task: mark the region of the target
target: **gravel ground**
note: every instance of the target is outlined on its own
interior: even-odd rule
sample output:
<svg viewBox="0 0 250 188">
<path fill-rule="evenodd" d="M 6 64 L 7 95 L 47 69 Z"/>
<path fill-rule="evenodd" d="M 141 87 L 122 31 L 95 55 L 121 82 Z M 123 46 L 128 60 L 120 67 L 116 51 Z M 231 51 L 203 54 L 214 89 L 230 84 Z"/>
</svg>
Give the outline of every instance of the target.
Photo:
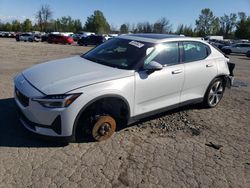
<svg viewBox="0 0 250 188">
<path fill-rule="evenodd" d="M 249 115 L 250 107 L 250 64 L 250 58 L 240 55 L 230 56 L 232 62 L 236 63 L 235 78 L 237 82 L 231 90 L 227 90 L 219 106 L 213 109 L 203 109 L 198 106 L 189 106 L 162 114 L 142 121 L 118 132 L 109 140 L 99 143 L 71 143 L 67 145 L 44 141 L 29 134 L 19 123 L 16 114 L 16 108 L 12 96 L 13 85 L 12 78 L 15 74 L 32 65 L 49 60 L 80 54 L 90 49 L 86 47 L 40 43 L 32 43 L 16 42 L 12 39 L 0 39 L 0 153 L 0 187 L 103 187 L 227 187 L 250 187 L 250 119 Z"/>
</svg>

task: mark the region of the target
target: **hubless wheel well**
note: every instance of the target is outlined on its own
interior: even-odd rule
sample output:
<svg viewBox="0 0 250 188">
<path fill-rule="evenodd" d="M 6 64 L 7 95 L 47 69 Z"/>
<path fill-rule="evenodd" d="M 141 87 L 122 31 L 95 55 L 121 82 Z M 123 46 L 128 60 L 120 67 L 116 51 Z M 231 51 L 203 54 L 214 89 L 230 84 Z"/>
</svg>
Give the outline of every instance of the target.
<svg viewBox="0 0 250 188">
<path fill-rule="evenodd" d="M 83 113 L 87 111 L 90 109 L 95 105 L 102 106 L 105 108 L 105 104 L 107 109 L 111 109 L 114 114 L 115 118 L 119 118 L 121 117 L 117 117 L 119 113 L 125 113 L 121 115 L 124 117 L 120 118 L 124 120 L 124 124 L 128 124 L 127 123 L 130 117 L 130 107 L 128 101 L 123 97 L 119 95 L 111 94 L 107 94 L 109 95 L 105 95 L 97 97 L 88 102 L 79 112 L 76 118 L 75 117 L 72 133 L 75 141 L 76 139 L 77 129 L 82 116 L 85 114 Z M 111 106 L 112 108 L 112 109 L 110 108 Z M 118 110 L 119 108 L 120 110 L 120 111 Z"/>
</svg>

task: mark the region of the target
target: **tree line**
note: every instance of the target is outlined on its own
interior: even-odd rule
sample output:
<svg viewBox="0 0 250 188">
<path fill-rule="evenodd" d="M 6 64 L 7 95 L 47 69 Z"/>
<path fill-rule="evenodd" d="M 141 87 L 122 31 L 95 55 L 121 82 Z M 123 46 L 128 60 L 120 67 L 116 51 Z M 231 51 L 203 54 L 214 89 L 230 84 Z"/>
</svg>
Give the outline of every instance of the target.
<svg viewBox="0 0 250 188">
<path fill-rule="evenodd" d="M 43 5 L 36 13 L 36 22 L 34 25 L 31 20 L 27 19 L 22 22 L 15 20 L 11 22 L 3 23 L 0 22 L 0 31 L 9 31 L 22 32 L 35 31 L 50 32 L 54 31 L 63 32 L 72 32 L 76 33 L 83 30 L 98 33 L 96 34 L 113 33 L 121 33 L 121 34 L 130 32 L 135 33 L 169 33 L 182 34 L 186 36 L 200 37 L 204 37 L 210 35 L 221 35 L 225 38 L 231 38 L 250 39 L 250 16 L 248 16 L 243 12 L 227 14 L 217 18 L 209 8 L 202 9 L 200 14 L 195 21 L 195 27 L 189 26 L 184 24 L 180 24 L 174 32 L 172 25 L 168 19 L 164 17 L 160 19 L 153 23 L 147 22 L 140 22 L 136 24 L 124 23 L 118 28 L 116 28 L 109 24 L 104 15 L 100 10 L 96 10 L 93 14 L 89 16 L 84 24 L 78 19 L 74 19 L 69 16 L 64 16 L 60 18 L 53 19 L 53 13 L 51 9 L 48 5 Z"/>
</svg>

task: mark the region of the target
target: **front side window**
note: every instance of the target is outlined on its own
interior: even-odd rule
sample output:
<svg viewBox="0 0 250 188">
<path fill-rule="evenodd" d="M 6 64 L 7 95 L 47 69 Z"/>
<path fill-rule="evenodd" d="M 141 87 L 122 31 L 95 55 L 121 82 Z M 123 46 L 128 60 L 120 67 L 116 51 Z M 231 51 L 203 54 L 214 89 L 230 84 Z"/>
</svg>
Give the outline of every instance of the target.
<svg viewBox="0 0 250 188">
<path fill-rule="evenodd" d="M 152 61 L 155 61 L 163 65 L 171 65 L 178 64 L 179 62 L 179 47 L 178 42 L 172 42 L 168 43 L 160 44 L 156 45 L 154 50 L 150 55 L 145 61 L 145 64 L 147 64 Z"/>
<path fill-rule="evenodd" d="M 189 41 L 191 42 L 183 42 L 184 60 L 184 62 L 189 62 L 196 61 L 204 59 L 208 56 L 210 52 L 209 51 L 209 47 L 206 45 L 200 42 L 195 42 Z"/>
<path fill-rule="evenodd" d="M 109 40 L 83 55 L 82 57 L 91 61 L 108 66 L 124 69 L 132 69 L 140 60 L 146 56 L 146 52 L 148 48 L 153 46 L 153 44 L 145 42 L 136 41 L 125 39 L 118 38 L 114 38 L 114 39 Z"/>
</svg>

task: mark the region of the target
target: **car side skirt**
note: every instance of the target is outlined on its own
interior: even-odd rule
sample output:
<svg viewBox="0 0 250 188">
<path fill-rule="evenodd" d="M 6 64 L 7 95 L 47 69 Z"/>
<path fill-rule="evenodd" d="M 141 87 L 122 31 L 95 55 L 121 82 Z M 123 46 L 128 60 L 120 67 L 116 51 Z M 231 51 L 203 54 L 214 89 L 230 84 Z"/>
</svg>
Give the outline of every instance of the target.
<svg viewBox="0 0 250 188">
<path fill-rule="evenodd" d="M 142 114 L 132 117 L 128 120 L 128 125 L 132 124 L 140 120 L 151 117 L 152 116 L 175 109 L 191 104 L 195 104 L 203 102 L 203 98 L 197 98 L 199 99 L 194 99 L 179 103 L 180 104 L 177 104 L 166 107 L 156 110 L 152 111 Z"/>
</svg>

